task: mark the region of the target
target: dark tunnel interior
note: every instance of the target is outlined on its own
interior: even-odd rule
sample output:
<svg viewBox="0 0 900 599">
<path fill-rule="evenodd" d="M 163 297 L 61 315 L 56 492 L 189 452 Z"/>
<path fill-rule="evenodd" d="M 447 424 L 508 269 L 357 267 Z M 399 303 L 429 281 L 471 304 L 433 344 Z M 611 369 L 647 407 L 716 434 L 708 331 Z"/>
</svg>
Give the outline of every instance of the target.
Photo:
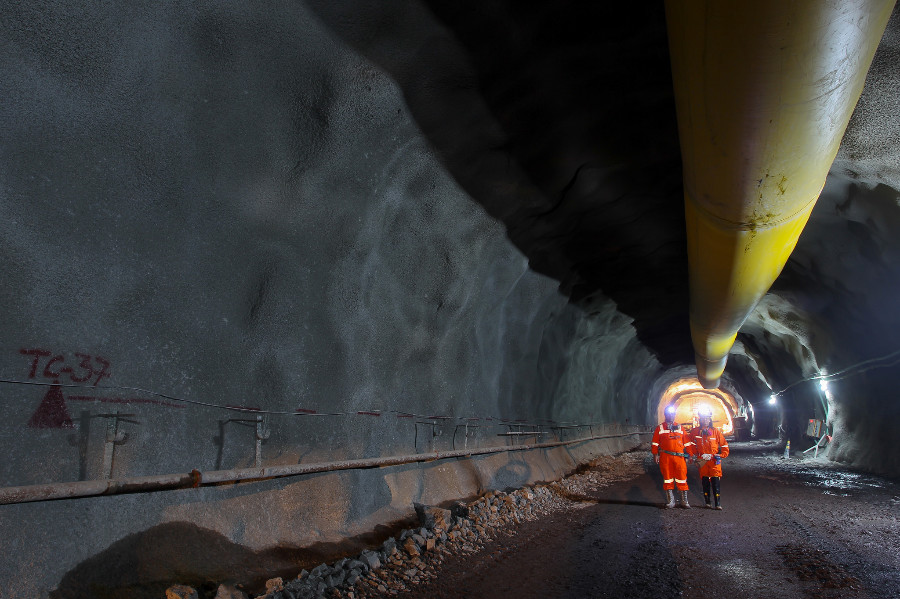
<svg viewBox="0 0 900 599">
<path fill-rule="evenodd" d="M 327 462 L 486 447 L 520 430 L 616 430 L 654 426 L 665 403 L 678 402 L 686 419 L 707 401 L 735 439 L 774 439 L 802 451 L 828 437 L 827 459 L 875 474 L 900 478 L 900 448 L 893 441 L 900 405 L 895 398 L 900 366 L 900 10 L 895 5 L 819 198 L 789 260 L 739 328 L 719 388 L 699 385 L 689 323 L 690 295 L 682 152 L 664 3 L 309 0 L 272 5 L 234 2 L 116 7 L 89 2 L 14 3 L 0 15 L 0 208 L 0 397 L 4 410 L 2 483 L 11 497 L 35 486 Z M 564 465 L 485 461 L 445 471 L 434 465 L 405 466 L 389 477 L 372 472 L 314 476 L 295 483 L 211 488 L 5 505 L 0 547 L 23 556 L 0 570 L 0 580 L 17 580 L 24 598 L 119 544 L 188 525 L 243 555 L 277 555 L 276 548 L 335 543 L 404 516 L 400 507 L 548 478 Z M 90 543 L 50 568 L 36 546 L 67 547 L 99 530 Z M 273 520 L 295 523 L 294 537 L 272 540 Z"/>
</svg>

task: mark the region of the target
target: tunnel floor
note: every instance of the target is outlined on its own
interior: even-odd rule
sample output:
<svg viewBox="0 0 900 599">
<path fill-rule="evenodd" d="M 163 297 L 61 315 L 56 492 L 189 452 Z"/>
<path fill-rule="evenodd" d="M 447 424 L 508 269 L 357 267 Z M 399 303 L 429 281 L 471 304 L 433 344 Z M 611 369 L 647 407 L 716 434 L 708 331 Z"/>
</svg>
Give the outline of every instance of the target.
<svg viewBox="0 0 900 599">
<path fill-rule="evenodd" d="M 409 598 L 525 598 L 652 597 L 731 598 L 832 597 L 900 597 L 900 537 L 897 533 L 900 510 L 900 483 L 852 472 L 821 459 L 782 458 L 774 441 L 732 443 L 732 454 L 724 463 L 721 511 L 705 509 L 695 466 L 690 469 L 690 509 L 662 509 L 661 478 L 647 451 L 619 457 L 620 480 L 607 486 L 564 483 L 560 508 L 542 518 L 524 523 L 502 532 L 475 553 L 443 555 L 433 566 L 433 577 L 404 590 L 356 593 L 357 597 L 391 596 Z M 589 471 L 572 478 L 591 476 Z"/>
</svg>

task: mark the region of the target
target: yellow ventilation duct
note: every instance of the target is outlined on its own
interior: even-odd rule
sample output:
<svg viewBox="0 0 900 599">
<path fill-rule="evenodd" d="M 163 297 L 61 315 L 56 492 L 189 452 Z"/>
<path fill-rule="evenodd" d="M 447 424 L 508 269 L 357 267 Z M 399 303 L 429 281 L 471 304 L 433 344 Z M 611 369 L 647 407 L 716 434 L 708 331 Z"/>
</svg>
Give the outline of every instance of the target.
<svg viewBox="0 0 900 599">
<path fill-rule="evenodd" d="M 752 1 L 666 0 L 666 12 L 683 166 L 690 281 L 690 322 L 699 379 L 705 388 L 717 387 L 739 327 L 782 270 L 818 198 L 848 122 L 863 87 L 865 77 L 896 0 L 756 0 Z"/>
</svg>

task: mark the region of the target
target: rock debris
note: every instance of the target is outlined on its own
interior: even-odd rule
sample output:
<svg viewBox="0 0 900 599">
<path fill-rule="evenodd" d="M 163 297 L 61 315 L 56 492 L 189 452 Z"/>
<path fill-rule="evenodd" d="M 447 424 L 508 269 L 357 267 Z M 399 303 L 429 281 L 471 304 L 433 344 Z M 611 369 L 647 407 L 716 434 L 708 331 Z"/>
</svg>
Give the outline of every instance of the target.
<svg viewBox="0 0 900 599">
<path fill-rule="evenodd" d="M 355 558 L 343 558 L 331 564 L 322 564 L 309 571 L 303 569 L 295 579 L 285 582 L 281 577 L 266 581 L 266 592 L 255 599 L 361 599 L 396 595 L 421 582 L 438 577 L 441 563 L 449 557 L 477 553 L 501 531 L 514 531 L 518 524 L 545 516 L 561 509 L 572 507 L 573 503 L 591 501 L 584 494 L 634 476 L 634 466 L 644 459 L 645 452 L 637 451 L 617 456 L 604 456 L 596 459 L 560 481 L 523 488 L 509 492 L 491 491 L 468 503 L 456 502 L 448 508 L 415 504 L 419 527 L 403 530 L 399 535 L 387 539 L 380 547 L 365 550 Z M 220 585 L 215 599 L 245 599 L 248 595 L 231 586 Z M 187 589 L 182 585 L 177 585 L 182 592 Z"/>
</svg>

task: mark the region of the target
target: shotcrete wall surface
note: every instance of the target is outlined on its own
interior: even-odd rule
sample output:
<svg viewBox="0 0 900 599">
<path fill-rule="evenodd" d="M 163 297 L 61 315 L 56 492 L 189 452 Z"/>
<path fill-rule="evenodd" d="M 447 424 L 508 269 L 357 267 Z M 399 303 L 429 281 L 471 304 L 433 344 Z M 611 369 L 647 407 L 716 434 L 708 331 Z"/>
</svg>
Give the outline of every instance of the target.
<svg viewBox="0 0 900 599">
<path fill-rule="evenodd" d="M 44 2 L 6 5 L 0 25 L 4 98 L 0 106 L 0 266 L 0 390 L 3 487 L 176 473 L 398 455 L 518 442 L 501 434 L 542 423 L 545 437 L 577 434 L 551 425 L 646 424 L 651 411 L 646 381 L 660 370 L 612 302 L 598 296 L 589 310 L 570 305 L 553 279 L 535 273 L 498 223 L 456 183 L 407 108 L 406 99 L 393 78 L 336 37 L 304 3 L 250 5 L 240 2 L 178 5 Z M 238 563 L 282 568 L 302 547 L 356 537 L 381 524 L 410 516 L 413 502 L 439 503 L 489 490 L 556 478 L 595 455 L 634 447 L 639 438 L 557 448 L 213 487 L 0 506 L 0 598 L 34 597 L 120 573 L 157 580 L 182 571 L 224 571 Z M 395 33 L 420 49 L 446 48 L 431 66 L 467 69 L 440 25 L 413 5 Z M 490 128 L 483 113 L 472 128 Z"/>
<path fill-rule="evenodd" d="M 175 582 L 235 581 L 248 586 L 277 575 L 296 576 L 300 564 L 344 551 L 351 553 L 382 540 L 377 531 L 414 520 L 414 503 L 444 504 L 457 499 L 470 499 L 489 489 L 501 489 L 557 479 L 591 458 L 632 449 L 647 438 L 632 435 L 549 449 L 528 450 L 402 466 L 189 489 L 7 505 L 2 506 L 4 562 L 0 574 L 5 598 L 46 596 L 73 597 L 89 596 L 99 589 L 140 589 Z"/>
</svg>

